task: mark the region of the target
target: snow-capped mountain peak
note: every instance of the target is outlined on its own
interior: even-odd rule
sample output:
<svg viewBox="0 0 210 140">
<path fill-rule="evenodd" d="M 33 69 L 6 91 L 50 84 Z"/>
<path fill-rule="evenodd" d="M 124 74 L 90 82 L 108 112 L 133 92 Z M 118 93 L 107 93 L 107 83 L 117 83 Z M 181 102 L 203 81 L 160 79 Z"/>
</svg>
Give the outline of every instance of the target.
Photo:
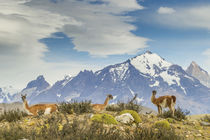
<svg viewBox="0 0 210 140">
<path fill-rule="evenodd" d="M 192 62 L 188 68 L 187 68 L 186 72 L 190 75 L 196 78 L 204 85 L 210 88 L 210 76 L 207 71 L 206 71 L 199 66 L 195 61 L 192 61 Z"/>
<path fill-rule="evenodd" d="M 158 67 L 161 70 L 165 70 L 169 68 L 172 64 L 164 60 L 163 58 L 156 54 L 149 51 L 147 51 L 147 52 L 143 54 L 130 59 L 130 63 L 138 70 L 142 73 L 144 74 L 148 74 L 152 76 L 156 74 L 156 68 L 154 67 Z"/>
</svg>

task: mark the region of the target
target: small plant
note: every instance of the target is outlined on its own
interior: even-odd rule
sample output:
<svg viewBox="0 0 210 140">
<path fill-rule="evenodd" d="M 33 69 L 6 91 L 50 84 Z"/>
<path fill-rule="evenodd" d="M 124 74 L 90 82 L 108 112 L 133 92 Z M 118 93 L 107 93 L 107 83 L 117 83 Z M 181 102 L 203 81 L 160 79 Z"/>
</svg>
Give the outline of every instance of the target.
<svg viewBox="0 0 210 140">
<path fill-rule="evenodd" d="M 105 114 L 95 114 L 91 119 L 92 121 L 101 122 L 107 124 L 118 124 L 118 123 L 112 115 L 107 114 L 103 113 Z"/>
<path fill-rule="evenodd" d="M 170 129 L 170 125 L 168 121 L 166 120 L 161 120 L 156 122 L 155 121 L 154 127 L 158 128 L 169 129 Z"/>
<path fill-rule="evenodd" d="M 172 118 L 167 118 L 166 120 L 170 123 L 175 123 L 175 120 Z"/>
<path fill-rule="evenodd" d="M 190 114 L 190 111 L 186 110 L 183 110 L 179 107 L 175 110 L 174 117 L 172 116 L 172 112 L 170 111 L 164 111 L 162 115 L 159 117 L 165 118 L 174 118 L 174 119 L 179 121 L 184 120 L 188 119 L 187 118 L 186 116 Z"/>
<path fill-rule="evenodd" d="M 24 112 L 19 110 L 18 108 L 17 110 L 13 110 L 5 111 L 1 114 L 0 115 L 0 121 L 5 121 L 3 120 L 10 122 L 14 122 L 22 119 L 23 117 L 28 116 L 27 113 Z"/>
<path fill-rule="evenodd" d="M 209 122 L 210 124 L 210 115 L 206 115 L 200 120 L 207 122 Z"/>
<path fill-rule="evenodd" d="M 139 115 L 136 111 L 132 110 L 124 110 L 120 112 L 120 115 L 127 113 L 129 113 L 133 116 L 135 123 L 141 123 L 142 121 Z"/>
<path fill-rule="evenodd" d="M 80 102 L 74 101 L 72 102 L 63 102 L 59 104 L 58 109 L 61 113 L 67 114 L 71 114 L 76 113 L 76 114 L 89 113 L 93 112 L 91 105 L 91 101 L 84 101 Z"/>
<path fill-rule="evenodd" d="M 38 116 L 40 116 L 44 114 L 46 112 L 43 110 L 41 110 L 37 112 L 38 114 Z"/>
</svg>

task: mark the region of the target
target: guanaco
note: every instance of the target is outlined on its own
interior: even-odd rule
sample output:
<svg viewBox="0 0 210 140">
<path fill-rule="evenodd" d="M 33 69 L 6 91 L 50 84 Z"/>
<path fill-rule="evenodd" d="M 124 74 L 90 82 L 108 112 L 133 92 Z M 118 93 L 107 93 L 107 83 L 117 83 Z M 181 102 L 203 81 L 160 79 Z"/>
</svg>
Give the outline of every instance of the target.
<svg viewBox="0 0 210 140">
<path fill-rule="evenodd" d="M 162 113 L 162 108 L 166 108 L 168 107 L 172 113 L 173 117 L 174 116 L 175 108 L 176 101 L 176 97 L 174 95 L 170 96 L 161 96 L 157 98 L 155 96 L 157 92 L 154 90 L 152 91 L 151 102 L 157 106 L 158 108 L 158 114 L 161 115 Z"/>
<path fill-rule="evenodd" d="M 113 96 L 109 94 L 109 96 L 108 94 L 105 100 L 104 104 L 93 104 L 92 107 L 93 110 L 98 112 L 101 111 L 102 111 L 107 107 L 109 100 L 113 99 Z"/>
<path fill-rule="evenodd" d="M 26 98 L 26 94 L 24 95 L 21 94 L 21 96 L 23 103 L 24 108 L 29 115 L 37 116 L 39 111 L 43 111 L 45 115 L 48 114 L 52 113 L 53 112 L 57 111 L 57 104 L 38 104 L 31 106 L 29 106 L 27 101 Z"/>
</svg>

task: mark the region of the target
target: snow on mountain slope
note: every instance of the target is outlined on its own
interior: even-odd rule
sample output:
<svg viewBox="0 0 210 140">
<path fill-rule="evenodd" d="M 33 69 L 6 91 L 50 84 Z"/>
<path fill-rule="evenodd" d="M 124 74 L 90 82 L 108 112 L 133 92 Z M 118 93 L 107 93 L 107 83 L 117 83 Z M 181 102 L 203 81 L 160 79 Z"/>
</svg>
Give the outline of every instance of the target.
<svg viewBox="0 0 210 140">
<path fill-rule="evenodd" d="M 147 51 L 147 52 L 143 54 L 136 57 L 130 59 L 130 63 L 140 72 L 148 76 L 155 78 L 155 79 L 159 77 L 160 78 L 170 86 L 173 85 L 177 85 L 182 89 L 185 94 L 187 94 L 184 87 L 181 85 L 180 81 L 179 72 L 173 72 L 175 71 L 170 72 L 170 67 L 174 65 L 173 64 L 169 62 L 166 61 L 158 55 L 154 53 Z M 150 85 L 150 87 L 154 87 L 159 85 L 160 82 L 156 80 L 155 81 L 154 83 Z"/>
<path fill-rule="evenodd" d="M 172 64 L 166 61 L 162 58 L 156 54 L 154 53 L 152 53 L 148 51 L 147 52 L 143 54 L 130 59 L 131 64 L 138 70 L 142 73 L 147 75 L 154 76 L 158 73 L 157 72 L 155 66 L 157 67 L 162 71 L 167 70 Z"/>
</svg>

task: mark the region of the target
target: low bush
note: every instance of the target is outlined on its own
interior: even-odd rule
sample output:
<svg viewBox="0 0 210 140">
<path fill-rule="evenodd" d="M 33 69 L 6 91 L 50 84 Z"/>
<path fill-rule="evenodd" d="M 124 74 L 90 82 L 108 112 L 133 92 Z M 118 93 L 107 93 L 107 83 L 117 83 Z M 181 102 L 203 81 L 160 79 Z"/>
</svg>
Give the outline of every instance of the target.
<svg viewBox="0 0 210 140">
<path fill-rule="evenodd" d="M 159 121 L 158 121 L 154 123 L 154 127 L 157 128 L 170 129 L 170 125 L 168 121 L 166 120 L 161 120 Z"/>
<path fill-rule="evenodd" d="M 80 102 L 74 101 L 72 102 L 63 102 L 59 104 L 58 109 L 61 113 L 67 114 L 71 114 L 76 113 L 76 114 L 89 113 L 93 112 L 91 105 L 91 101 L 84 101 Z"/>
<path fill-rule="evenodd" d="M 161 116 L 162 118 L 174 118 L 174 119 L 179 121 L 184 120 L 188 119 L 187 118 L 187 115 L 191 114 L 190 113 L 190 111 L 181 109 L 179 106 L 175 111 L 174 116 L 175 117 L 172 116 L 172 112 L 170 110 L 166 111 L 165 110 Z"/>
<path fill-rule="evenodd" d="M 210 115 L 206 115 L 200 120 L 207 122 L 209 122 L 210 124 Z"/>
<path fill-rule="evenodd" d="M 132 98 L 134 99 L 132 99 L 126 103 L 121 102 L 117 102 L 119 103 L 113 105 L 109 105 L 106 109 L 108 111 L 113 111 L 120 112 L 124 110 L 135 110 L 133 111 L 140 112 L 142 110 L 142 106 L 135 101 L 136 97 L 137 99 L 137 94 Z"/>
<path fill-rule="evenodd" d="M 28 114 L 24 112 L 19 110 L 18 108 L 17 110 L 13 110 L 5 111 L 1 114 L 0 115 L 0 121 L 14 122 L 22 119 L 23 117 L 28 116 Z"/>
<path fill-rule="evenodd" d="M 91 119 L 92 121 L 101 122 L 107 124 L 118 124 L 118 123 L 112 115 L 107 114 L 103 113 L 105 114 L 95 114 Z"/>
<path fill-rule="evenodd" d="M 142 121 L 139 115 L 136 111 L 132 110 L 124 110 L 119 113 L 121 115 L 127 113 L 129 113 L 133 116 L 135 124 L 136 123 L 141 123 Z"/>
</svg>

